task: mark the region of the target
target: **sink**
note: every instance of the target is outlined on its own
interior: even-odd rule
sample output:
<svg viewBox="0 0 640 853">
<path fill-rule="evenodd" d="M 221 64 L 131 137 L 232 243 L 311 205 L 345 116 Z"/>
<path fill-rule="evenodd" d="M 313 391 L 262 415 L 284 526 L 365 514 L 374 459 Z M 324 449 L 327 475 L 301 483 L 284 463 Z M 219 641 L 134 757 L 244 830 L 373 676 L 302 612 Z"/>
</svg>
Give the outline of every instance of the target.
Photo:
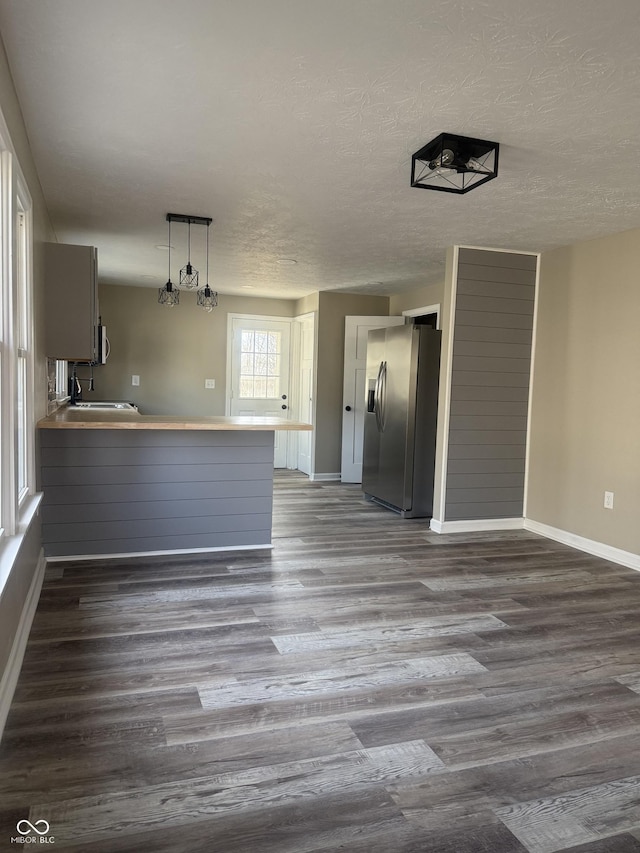
<svg viewBox="0 0 640 853">
<path fill-rule="evenodd" d="M 91 401 L 77 401 L 72 408 L 90 410 L 114 410 L 137 411 L 137 406 L 130 402 Z"/>
</svg>

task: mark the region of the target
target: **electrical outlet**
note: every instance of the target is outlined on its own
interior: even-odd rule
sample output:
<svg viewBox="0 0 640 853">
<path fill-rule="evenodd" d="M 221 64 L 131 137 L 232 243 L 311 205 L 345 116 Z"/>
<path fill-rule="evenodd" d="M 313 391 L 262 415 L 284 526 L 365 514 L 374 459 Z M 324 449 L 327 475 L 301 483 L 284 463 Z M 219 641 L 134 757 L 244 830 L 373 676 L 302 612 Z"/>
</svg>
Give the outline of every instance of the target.
<svg viewBox="0 0 640 853">
<path fill-rule="evenodd" d="M 613 509 L 614 505 L 614 493 L 609 491 L 604 491 L 604 508 Z"/>
<path fill-rule="evenodd" d="M 132 386 L 139 386 L 140 384 L 140 376 L 135 374 L 131 376 L 131 382 Z"/>
<path fill-rule="evenodd" d="M 205 389 L 215 389 L 215 379 L 205 379 Z"/>
</svg>

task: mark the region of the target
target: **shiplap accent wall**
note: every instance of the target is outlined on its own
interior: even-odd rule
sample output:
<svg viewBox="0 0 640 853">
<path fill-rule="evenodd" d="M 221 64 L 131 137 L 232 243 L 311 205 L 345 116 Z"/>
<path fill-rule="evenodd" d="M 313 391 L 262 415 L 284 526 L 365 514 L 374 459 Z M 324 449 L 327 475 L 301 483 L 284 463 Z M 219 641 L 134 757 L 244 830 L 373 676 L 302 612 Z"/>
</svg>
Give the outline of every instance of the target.
<svg viewBox="0 0 640 853">
<path fill-rule="evenodd" d="M 455 311 L 446 486 L 445 517 L 446 521 L 521 517 L 523 510 L 528 406 L 537 255 L 460 248 L 458 257 L 457 292 Z"/>
<path fill-rule="evenodd" d="M 46 556 L 60 556 L 125 553 L 169 550 L 271 545 L 274 433 L 270 431 L 58 430 L 41 430 L 41 474 L 44 497 L 42 508 L 42 537 Z"/>
</svg>

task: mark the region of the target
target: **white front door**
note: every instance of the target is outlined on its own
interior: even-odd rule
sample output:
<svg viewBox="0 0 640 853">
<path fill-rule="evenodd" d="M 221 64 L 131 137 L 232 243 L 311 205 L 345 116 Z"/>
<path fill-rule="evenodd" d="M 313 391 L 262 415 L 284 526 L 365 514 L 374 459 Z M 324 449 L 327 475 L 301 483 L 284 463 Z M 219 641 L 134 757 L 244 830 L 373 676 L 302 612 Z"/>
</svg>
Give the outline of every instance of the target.
<svg viewBox="0 0 640 853">
<path fill-rule="evenodd" d="M 265 317 L 231 317 L 229 354 L 230 364 L 230 393 L 227 412 L 233 416 L 263 416 L 285 418 L 290 418 L 289 386 L 290 380 L 290 320 Z M 287 431 L 275 431 L 275 444 L 274 467 L 284 469 L 287 465 Z"/>
<path fill-rule="evenodd" d="M 346 316 L 345 321 L 345 341 L 344 364 L 342 439 L 341 482 L 362 483 L 362 469 L 366 388 L 366 356 L 368 331 L 371 329 L 404 324 L 404 317 L 400 316 L 389 317 L 379 316 Z"/>
</svg>

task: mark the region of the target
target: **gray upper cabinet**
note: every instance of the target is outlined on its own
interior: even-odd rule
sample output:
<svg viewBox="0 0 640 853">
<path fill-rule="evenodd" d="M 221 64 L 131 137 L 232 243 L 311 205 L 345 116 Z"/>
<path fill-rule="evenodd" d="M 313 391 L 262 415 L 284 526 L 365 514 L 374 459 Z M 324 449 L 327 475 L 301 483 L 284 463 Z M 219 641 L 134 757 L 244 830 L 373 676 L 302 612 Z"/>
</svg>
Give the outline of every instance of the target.
<svg viewBox="0 0 640 853">
<path fill-rule="evenodd" d="M 97 360 L 98 295 L 97 290 L 97 252 L 96 247 L 51 243 L 45 243 L 44 248 L 45 274 L 45 307 L 46 311 L 45 326 L 46 356 L 76 362 L 89 362 Z"/>
</svg>

